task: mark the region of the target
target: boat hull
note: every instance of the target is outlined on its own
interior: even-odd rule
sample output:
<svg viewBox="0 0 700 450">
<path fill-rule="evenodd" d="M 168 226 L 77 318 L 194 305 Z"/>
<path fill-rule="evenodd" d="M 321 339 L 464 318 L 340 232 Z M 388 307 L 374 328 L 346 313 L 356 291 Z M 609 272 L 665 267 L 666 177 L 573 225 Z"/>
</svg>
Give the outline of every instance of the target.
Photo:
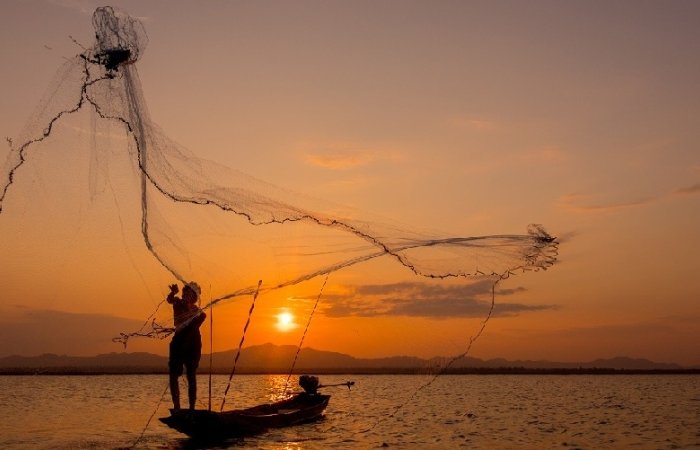
<svg viewBox="0 0 700 450">
<path fill-rule="evenodd" d="M 299 393 L 289 399 L 274 403 L 258 405 L 250 408 L 221 412 L 217 412 L 205 410 L 171 410 L 171 416 L 158 419 L 163 423 L 176 430 L 193 438 L 211 440 L 217 440 L 229 438 L 249 436 L 262 433 L 271 428 L 281 428 L 314 421 L 322 417 L 323 413 L 329 401 L 331 395 Z"/>
</svg>

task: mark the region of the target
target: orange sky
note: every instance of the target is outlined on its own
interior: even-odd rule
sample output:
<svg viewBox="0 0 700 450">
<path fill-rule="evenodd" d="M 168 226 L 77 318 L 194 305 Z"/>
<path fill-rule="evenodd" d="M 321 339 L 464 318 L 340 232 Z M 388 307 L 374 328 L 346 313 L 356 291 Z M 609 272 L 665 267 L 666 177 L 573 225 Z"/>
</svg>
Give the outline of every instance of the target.
<svg viewBox="0 0 700 450">
<path fill-rule="evenodd" d="M 696 118 L 700 116 L 699 5 L 695 2 L 658 3 L 466 2 L 116 2 L 112 4 L 143 20 L 150 42 L 137 66 L 151 115 L 167 135 L 201 156 L 291 190 L 448 235 L 523 233 L 528 223 L 541 223 L 561 240 L 560 263 L 547 272 L 519 275 L 501 284 L 495 314 L 473 350 L 472 356 L 574 361 L 622 355 L 700 365 L 700 254 L 700 156 Z M 140 241 L 139 214 L 123 206 L 138 190 L 119 175 L 127 162 L 115 146 L 93 185 L 66 179 L 67 167 L 90 166 L 91 136 L 85 135 L 74 159 L 44 157 L 23 167 L 0 215 L 1 355 L 49 353 L 85 354 L 121 350 L 107 339 L 116 332 L 137 329 L 167 292 L 171 277 L 150 258 Z M 481 305 L 469 309 L 469 299 L 487 300 L 454 281 L 442 283 L 442 300 L 462 296 L 466 309 L 450 315 L 441 310 L 411 315 L 387 308 L 389 299 L 417 300 L 433 286 L 387 260 L 378 260 L 332 274 L 304 345 L 366 357 L 402 354 L 427 356 L 460 354 L 486 313 Z M 0 47 L 4 61 L 0 130 L 3 136 L 17 136 L 61 63 L 81 51 L 68 36 L 87 47 L 92 44 L 91 14 L 98 2 L 56 1 L 4 1 L 0 7 Z M 323 280 L 319 277 L 292 289 L 261 295 L 246 343 L 296 344 Z M 250 299 L 243 298 L 214 309 L 216 350 L 237 346 Z M 301 248 L 293 234 L 268 244 L 270 253 L 255 253 L 255 263 L 283 278 L 295 263 L 284 247 Z M 91 124 L 88 114 L 66 123 L 39 152 L 55 152 Z M 259 275 L 237 267 L 222 267 L 232 285 L 254 285 Z M 297 328 L 281 333 L 273 323 L 282 307 L 296 313 Z M 164 341 L 137 340 L 128 349 L 167 352 Z M 202 247 L 201 258 L 212 258 L 218 249 Z M 206 298 L 216 289 L 202 282 Z M 252 240 L 241 242 L 242 255 Z"/>
</svg>

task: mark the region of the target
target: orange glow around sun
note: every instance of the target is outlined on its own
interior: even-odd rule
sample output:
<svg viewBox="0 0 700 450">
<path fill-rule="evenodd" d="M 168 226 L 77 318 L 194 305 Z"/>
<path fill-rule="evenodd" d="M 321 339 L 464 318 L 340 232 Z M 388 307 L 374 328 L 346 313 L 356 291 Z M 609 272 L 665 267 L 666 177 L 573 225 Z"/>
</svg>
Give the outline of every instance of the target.
<svg viewBox="0 0 700 450">
<path fill-rule="evenodd" d="M 297 327 L 295 320 L 294 322 L 295 317 L 289 310 L 284 310 L 278 314 L 277 313 L 277 318 L 276 327 L 278 331 L 283 332 L 287 332 Z"/>
</svg>

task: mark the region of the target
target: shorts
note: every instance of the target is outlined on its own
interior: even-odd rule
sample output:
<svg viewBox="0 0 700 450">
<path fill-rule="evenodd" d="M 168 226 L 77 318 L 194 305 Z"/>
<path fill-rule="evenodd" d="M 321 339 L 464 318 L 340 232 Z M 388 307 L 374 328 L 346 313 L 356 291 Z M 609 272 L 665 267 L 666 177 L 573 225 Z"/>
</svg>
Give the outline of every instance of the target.
<svg viewBox="0 0 700 450">
<path fill-rule="evenodd" d="M 198 332 L 195 334 L 184 334 L 180 335 L 176 334 L 173 338 L 170 344 L 170 352 L 168 366 L 171 375 L 181 376 L 183 373 L 183 365 L 188 373 L 193 373 L 197 370 L 201 356 L 201 338 Z"/>
</svg>

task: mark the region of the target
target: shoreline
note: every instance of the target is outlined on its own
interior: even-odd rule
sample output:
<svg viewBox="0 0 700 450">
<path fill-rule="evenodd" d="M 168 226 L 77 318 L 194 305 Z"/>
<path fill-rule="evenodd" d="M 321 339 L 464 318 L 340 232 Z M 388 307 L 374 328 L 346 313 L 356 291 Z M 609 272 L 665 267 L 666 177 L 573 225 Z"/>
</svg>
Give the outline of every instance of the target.
<svg viewBox="0 0 700 450">
<path fill-rule="evenodd" d="M 398 369 L 394 368 L 380 369 L 375 368 L 361 369 L 322 369 L 294 370 L 293 375 L 311 374 L 318 375 L 700 375 L 700 369 L 623 369 L 601 368 L 583 368 L 539 369 L 516 367 L 506 367 L 502 368 L 469 368 L 451 369 L 444 372 L 428 371 L 424 369 L 416 368 Z M 59 375 L 79 376 L 86 375 L 151 375 L 168 376 L 168 368 L 100 368 L 48 367 L 46 368 L 9 368 L 0 370 L 0 376 L 46 375 L 50 376 Z M 288 372 L 281 370 L 255 370 L 248 369 L 238 371 L 236 375 L 288 375 Z M 212 370 L 212 375 L 229 375 L 230 371 L 222 370 Z M 209 370 L 199 370 L 197 375 L 209 375 Z"/>
</svg>

